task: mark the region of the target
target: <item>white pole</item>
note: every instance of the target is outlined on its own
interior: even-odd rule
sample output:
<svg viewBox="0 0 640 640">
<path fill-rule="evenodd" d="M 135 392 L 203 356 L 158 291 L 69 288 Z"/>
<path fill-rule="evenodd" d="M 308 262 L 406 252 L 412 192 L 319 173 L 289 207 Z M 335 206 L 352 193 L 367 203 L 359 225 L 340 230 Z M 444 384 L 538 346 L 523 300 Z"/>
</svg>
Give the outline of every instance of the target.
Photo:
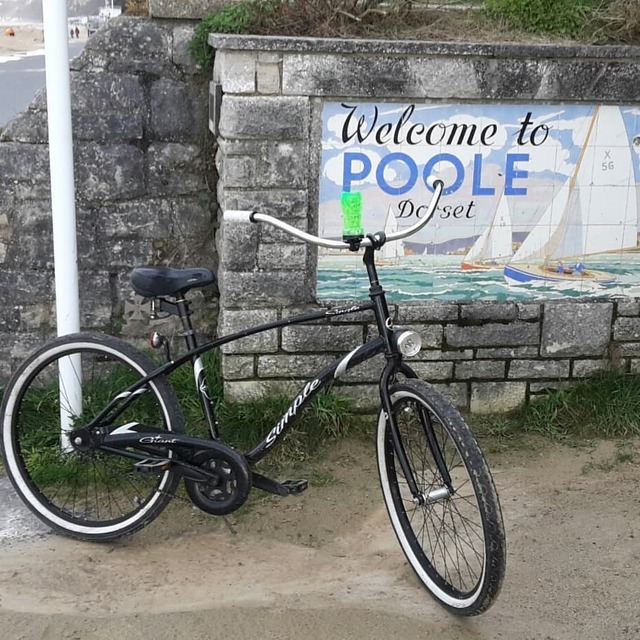
<svg viewBox="0 0 640 640">
<path fill-rule="evenodd" d="M 77 259 L 75 198 L 71 109 L 67 11 L 66 0 L 42 0 L 43 8 L 50 168 L 55 280 L 57 326 L 58 336 L 80 331 Z M 81 409 L 80 378 L 70 371 L 74 364 L 70 358 L 61 363 L 60 371 L 62 442 L 64 448 L 69 448 L 64 432 L 72 428 L 72 415 L 80 415 Z M 74 398 L 72 406 L 63 401 L 63 388 Z"/>
</svg>

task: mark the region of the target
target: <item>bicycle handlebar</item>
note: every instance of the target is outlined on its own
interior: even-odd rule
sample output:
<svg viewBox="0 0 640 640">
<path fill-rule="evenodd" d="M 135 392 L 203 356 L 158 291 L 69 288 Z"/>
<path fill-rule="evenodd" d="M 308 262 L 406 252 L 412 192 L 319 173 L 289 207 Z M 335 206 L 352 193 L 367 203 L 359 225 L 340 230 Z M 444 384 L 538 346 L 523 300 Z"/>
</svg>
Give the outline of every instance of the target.
<svg viewBox="0 0 640 640">
<path fill-rule="evenodd" d="M 311 244 L 327 248 L 342 249 L 348 249 L 352 246 L 347 242 L 322 238 L 298 229 L 272 216 L 254 211 L 230 210 L 224 212 L 223 216 L 226 221 L 245 222 L 265 222 L 291 235 Z M 385 242 L 398 240 L 412 235 L 428 224 L 435 212 L 445 184 L 440 180 L 429 181 L 426 182 L 434 189 L 434 193 L 429 203 L 428 209 L 423 218 L 413 225 L 403 230 L 387 235 Z M 359 246 L 364 247 L 372 246 L 371 238 L 365 237 L 360 241 Z"/>
</svg>

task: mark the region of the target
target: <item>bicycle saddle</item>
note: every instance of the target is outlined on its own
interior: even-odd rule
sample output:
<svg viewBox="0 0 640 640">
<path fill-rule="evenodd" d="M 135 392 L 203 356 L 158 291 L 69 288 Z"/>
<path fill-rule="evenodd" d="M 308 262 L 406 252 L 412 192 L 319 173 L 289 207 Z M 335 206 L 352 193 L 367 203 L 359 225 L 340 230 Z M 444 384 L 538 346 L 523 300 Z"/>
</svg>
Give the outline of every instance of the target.
<svg viewBox="0 0 640 640">
<path fill-rule="evenodd" d="M 151 267 L 134 267 L 131 276 L 131 283 L 135 292 L 146 298 L 167 295 L 174 295 L 180 292 L 185 292 L 192 288 L 201 287 L 216 283 L 216 276 L 211 270 L 204 268 L 192 268 L 180 269 L 164 267 Z"/>
</svg>

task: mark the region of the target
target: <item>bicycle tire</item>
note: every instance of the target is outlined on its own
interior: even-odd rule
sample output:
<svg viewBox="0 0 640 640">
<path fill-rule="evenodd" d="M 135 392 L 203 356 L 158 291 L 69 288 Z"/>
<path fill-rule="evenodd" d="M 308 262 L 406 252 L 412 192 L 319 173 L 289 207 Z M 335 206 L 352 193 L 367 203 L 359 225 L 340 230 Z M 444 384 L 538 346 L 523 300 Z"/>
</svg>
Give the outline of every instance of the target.
<svg viewBox="0 0 640 640">
<path fill-rule="evenodd" d="M 401 547 L 409 563 L 423 585 L 438 602 L 455 614 L 468 616 L 480 614 L 487 610 L 495 600 L 503 583 L 506 561 L 506 545 L 501 510 L 491 474 L 473 434 L 458 411 L 438 392 L 425 382 L 411 379 L 394 384 L 390 390 L 392 410 L 398 425 L 400 437 L 424 504 L 415 504 L 397 458 L 385 412 L 380 412 L 377 434 L 377 454 L 379 474 L 383 495 L 391 522 Z M 453 496 L 446 488 L 427 437 L 426 428 L 431 428 L 441 451 L 454 488 Z"/>
<path fill-rule="evenodd" d="M 109 399 L 157 367 L 149 358 L 121 340 L 107 335 L 73 334 L 52 340 L 28 358 L 16 372 L 6 388 L 0 412 L 2 423 L 2 446 L 7 474 L 18 494 L 35 515 L 56 531 L 73 538 L 94 541 L 109 541 L 139 530 L 157 517 L 172 498 L 180 478 L 170 470 L 158 475 L 145 475 L 134 471 L 134 460 L 106 452 L 81 453 L 61 445 L 62 411 L 69 406 L 69 389 L 73 384 L 60 384 L 60 363 L 81 380 L 82 400 L 81 415 L 73 412 L 75 422 L 85 423 L 103 409 Z M 118 418 L 118 425 L 136 421 L 179 433 L 184 433 L 184 421 L 179 403 L 168 381 L 161 376 L 152 380 Z"/>
</svg>

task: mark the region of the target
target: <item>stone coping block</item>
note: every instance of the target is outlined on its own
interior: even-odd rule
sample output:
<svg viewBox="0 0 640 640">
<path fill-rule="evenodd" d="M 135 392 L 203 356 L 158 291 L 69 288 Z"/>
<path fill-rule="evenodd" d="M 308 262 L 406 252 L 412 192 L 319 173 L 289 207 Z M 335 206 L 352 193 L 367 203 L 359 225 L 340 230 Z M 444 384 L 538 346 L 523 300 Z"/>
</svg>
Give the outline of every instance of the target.
<svg viewBox="0 0 640 640">
<path fill-rule="evenodd" d="M 338 54 L 351 53 L 381 54 L 386 56 L 397 54 L 468 57 L 549 59 L 554 58 L 602 59 L 633 59 L 640 56 L 640 46 L 611 45 L 607 46 L 555 44 L 485 43 L 447 42 L 421 40 L 399 40 L 266 36 L 210 33 L 208 42 L 214 49 L 244 51 L 297 52 L 334 53 Z M 168 4 L 171 0 L 155 0 L 155 2 Z"/>
<path fill-rule="evenodd" d="M 636 102 L 640 73 L 637 62 L 640 55 L 640 47 L 499 43 L 465 43 L 429 41 L 322 38 L 293 38 L 274 36 L 235 35 L 211 33 L 208 42 L 216 51 L 214 79 L 224 94 L 253 94 L 260 89 L 257 82 L 263 71 L 261 57 L 277 60 L 269 72 L 277 75 L 265 90 L 271 95 L 335 98 L 359 99 L 396 100 L 400 95 L 406 100 L 503 100 L 580 102 L 598 102 L 607 101 Z"/>
</svg>

